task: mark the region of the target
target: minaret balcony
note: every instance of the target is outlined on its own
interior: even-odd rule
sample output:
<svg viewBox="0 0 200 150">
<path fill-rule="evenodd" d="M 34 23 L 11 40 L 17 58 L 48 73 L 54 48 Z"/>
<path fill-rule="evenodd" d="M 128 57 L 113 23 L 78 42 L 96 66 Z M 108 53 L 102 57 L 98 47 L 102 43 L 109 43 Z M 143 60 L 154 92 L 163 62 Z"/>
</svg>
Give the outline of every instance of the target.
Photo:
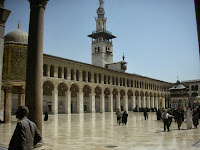
<svg viewBox="0 0 200 150">
<path fill-rule="evenodd" d="M 98 30 L 92 31 L 92 35 L 93 34 L 101 32 L 105 32 L 112 35 L 113 34 L 109 31 L 101 29 L 102 30 Z"/>
</svg>

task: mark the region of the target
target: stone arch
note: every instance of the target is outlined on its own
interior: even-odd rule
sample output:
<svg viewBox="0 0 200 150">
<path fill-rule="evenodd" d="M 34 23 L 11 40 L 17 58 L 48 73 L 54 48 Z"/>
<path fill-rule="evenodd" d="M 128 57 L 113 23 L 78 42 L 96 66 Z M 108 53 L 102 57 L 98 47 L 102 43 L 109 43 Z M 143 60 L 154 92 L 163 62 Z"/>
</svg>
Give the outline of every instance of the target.
<svg viewBox="0 0 200 150">
<path fill-rule="evenodd" d="M 108 112 L 109 110 L 109 96 L 111 92 L 109 88 L 105 88 L 104 92 L 105 96 L 105 111 Z"/>
<path fill-rule="evenodd" d="M 97 86 L 94 91 L 95 93 L 95 106 L 96 112 L 101 112 L 102 108 L 101 110 L 102 105 L 102 101 L 101 97 L 102 95 L 101 96 L 102 92 L 102 91 L 101 87 Z"/>
<path fill-rule="evenodd" d="M 133 102 L 132 98 L 133 94 L 133 91 L 129 89 L 127 93 L 128 99 L 128 111 L 133 111 L 134 107 L 133 109 Z"/>
<path fill-rule="evenodd" d="M 143 97 L 144 97 L 144 92 L 142 91 L 140 91 L 140 96 Z"/>
<path fill-rule="evenodd" d="M 66 99 L 65 95 L 67 91 L 68 87 L 67 86 L 64 82 L 60 82 L 62 83 L 59 83 L 58 88 L 58 113 L 61 114 L 65 113 L 65 107 Z"/>
<path fill-rule="evenodd" d="M 118 91 L 115 87 L 112 92 L 113 96 L 113 111 L 116 111 L 117 107 L 117 99 Z"/>
<path fill-rule="evenodd" d="M 45 81 L 43 84 L 43 110 L 48 109 L 49 113 L 52 113 L 52 93 L 54 90 L 55 84 L 54 86 L 53 82 L 49 81 Z"/>
<path fill-rule="evenodd" d="M 78 111 L 78 95 L 77 95 L 79 92 L 79 86 L 76 84 L 72 84 L 70 88 L 71 94 L 71 112 L 73 113 L 77 113 Z"/>
<path fill-rule="evenodd" d="M 87 85 L 84 85 L 83 90 L 83 98 L 84 108 L 84 112 L 90 112 L 90 108 L 89 110 L 90 106 L 90 101 L 91 87 Z"/>
</svg>

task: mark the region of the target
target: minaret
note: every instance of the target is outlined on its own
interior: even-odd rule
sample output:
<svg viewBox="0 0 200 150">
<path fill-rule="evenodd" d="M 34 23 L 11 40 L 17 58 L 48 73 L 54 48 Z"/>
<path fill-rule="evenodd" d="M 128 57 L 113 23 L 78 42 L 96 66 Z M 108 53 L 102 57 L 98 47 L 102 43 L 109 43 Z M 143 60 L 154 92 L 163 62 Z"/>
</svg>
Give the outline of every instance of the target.
<svg viewBox="0 0 200 150">
<path fill-rule="evenodd" d="M 99 7 L 97 10 L 97 18 L 95 18 L 96 24 L 96 30 L 92 32 L 93 33 L 87 36 L 91 38 L 92 38 L 92 65 L 100 66 L 101 67 L 105 67 L 106 63 L 107 64 L 113 63 L 113 50 L 112 39 L 115 38 L 116 38 L 112 33 L 106 30 L 106 24 L 107 18 L 104 17 L 105 14 L 103 4 L 104 3 L 103 0 L 99 0 Z"/>
</svg>

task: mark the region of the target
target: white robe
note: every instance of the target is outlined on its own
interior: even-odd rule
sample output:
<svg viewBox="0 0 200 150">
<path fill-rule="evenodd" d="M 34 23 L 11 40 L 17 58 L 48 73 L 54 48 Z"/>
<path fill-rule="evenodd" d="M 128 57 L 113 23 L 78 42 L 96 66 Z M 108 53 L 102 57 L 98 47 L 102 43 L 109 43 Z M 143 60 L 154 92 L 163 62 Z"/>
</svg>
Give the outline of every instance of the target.
<svg viewBox="0 0 200 150">
<path fill-rule="evenodd" d="M 192 127 L 192 111 L 190 110 L 186 110 L 185 114 L 186 118 L 187 129 L 191 129 Z"/>
</svg>

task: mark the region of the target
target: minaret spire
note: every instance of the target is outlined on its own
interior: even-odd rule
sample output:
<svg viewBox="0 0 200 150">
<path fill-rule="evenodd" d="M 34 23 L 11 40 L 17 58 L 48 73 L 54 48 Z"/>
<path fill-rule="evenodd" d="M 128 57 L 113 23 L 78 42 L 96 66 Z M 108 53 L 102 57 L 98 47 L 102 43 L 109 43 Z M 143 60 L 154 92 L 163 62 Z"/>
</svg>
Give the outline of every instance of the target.
<svg viewBox="0 0 200 150">
<path fill-rule="evenodd" d="M 20 29 L 20 21 L 18 19 L 18 29 Z"/>
</svg>

